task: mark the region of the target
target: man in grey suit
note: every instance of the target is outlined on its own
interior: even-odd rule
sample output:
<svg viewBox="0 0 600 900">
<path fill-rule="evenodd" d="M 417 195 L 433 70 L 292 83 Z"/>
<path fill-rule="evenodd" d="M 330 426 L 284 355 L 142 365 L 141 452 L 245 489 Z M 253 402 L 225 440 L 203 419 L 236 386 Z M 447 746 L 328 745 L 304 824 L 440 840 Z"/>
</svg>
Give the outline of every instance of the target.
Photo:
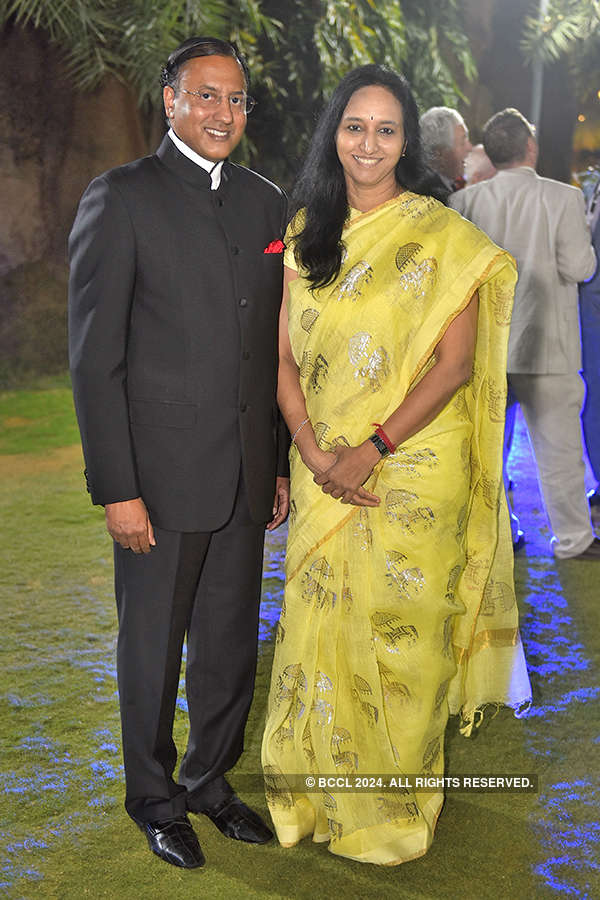
<svg viewBox="0 0 600 900">
<path fill-rule="evenodd" d="M 189 869 L 205 861 L 187 811 L 207 815 L 225 836 L 253 843 L 269 841 L 273 833 L 235 794 L 223 776 L 239 759 L 254 684 L 264 530 L 282 523 L 288 510 L 287 431 L 280 427 L 276 405 L 277 327 L 282 290 L 282 236 L 286 218 L 286 196 L 265 178 L 226 160 L 242 137 L 254 101 L 247 95 L 248 72 L 235 47 L 219 39 L 199 37 L 187 40 L 170 55 L 162 76 L 164 105 L 170 129 L 155 154 L 110 171 L 93 180 L 83 195 L 69 242 L 71 269 L 69 292 L 70 362 L 91 501 L 105 506 L 107 528 L 114 541 L 116 590 L 119 625 L 117 664 L 126 783 L 126 809 L 145 834 L 152 851 L 171 864 Z M 186 691 L 191 730 L 177 780 L 173 776 L 177 755 L 172 733 L 184 638 L 187 642 Z"/>
<path fill-rule="evenodd" d="M 495 177 L 455 193 L 449 204 L 485 231 L 497 243 L 515 256 L 519 274 L 509 338 L 507 423 L 511 418 L 516 403 L 520 404 L 527 423 L 535 455 L 540 486 L 553 535 L 552 541 L 555 557 L 600 560 L 600 540 L 594 537 L 584 483 L 584 468 L 580 415 L 585 389 L 579 373 L 581 366 L 581 345 L 577 298 L 577 283 L 592 276 L 597 265 L 585 217 L 583 195 L 579 189 L 536 175 L 538 150 L 534 129 L 518 110 L 508 108 L 494 115 L 485 125 L 483 140 L 485 151 L 498 172 Z"/>
</svg>

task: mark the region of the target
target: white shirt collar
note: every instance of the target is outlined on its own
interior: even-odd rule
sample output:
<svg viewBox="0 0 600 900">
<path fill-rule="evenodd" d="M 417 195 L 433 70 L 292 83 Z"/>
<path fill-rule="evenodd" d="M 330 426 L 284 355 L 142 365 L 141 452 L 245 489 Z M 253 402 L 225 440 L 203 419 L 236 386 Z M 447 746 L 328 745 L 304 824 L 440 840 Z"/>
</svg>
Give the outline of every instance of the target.
<svg viewBox="0 0 600 900">
<path fill-rule="evenodd" d="M 211 190 L 217 190 L 220 184 L 223 160 L 216 163 L 202 157 L 193 150 L 176 135 L 172 128 L 169 128 L 168 135 L 182 154 L 209 173 L 211 180 Z"/>
</svg>

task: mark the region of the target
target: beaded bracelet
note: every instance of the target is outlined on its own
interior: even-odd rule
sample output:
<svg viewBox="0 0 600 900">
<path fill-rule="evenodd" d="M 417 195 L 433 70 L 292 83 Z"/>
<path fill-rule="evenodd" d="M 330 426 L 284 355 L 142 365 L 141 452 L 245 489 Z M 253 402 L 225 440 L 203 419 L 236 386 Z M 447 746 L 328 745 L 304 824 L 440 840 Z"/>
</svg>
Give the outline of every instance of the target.
<svg viewBox="0 0 600 900">
<path fill-rule="evenodd" d="M 294 443 L 296 437 L 303 427 L 310 421 L 308 416 L 301 422 L 294 432 L 291 438 L 291 442 Z"/>
</svg>

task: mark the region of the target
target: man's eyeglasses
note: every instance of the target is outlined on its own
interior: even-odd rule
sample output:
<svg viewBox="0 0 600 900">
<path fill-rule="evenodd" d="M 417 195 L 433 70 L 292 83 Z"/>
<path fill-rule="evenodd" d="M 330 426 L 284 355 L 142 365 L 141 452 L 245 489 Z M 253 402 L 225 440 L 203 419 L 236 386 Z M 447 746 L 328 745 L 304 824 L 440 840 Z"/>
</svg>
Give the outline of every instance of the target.
<svg viewBox="0 0 600 900">
<path fill-rule="evenodd" d="M 207 89 L 194 91 L 180 88 L 181 92 L 197 97 L 201 106 L 207 109 L 214 109 L 220 105 L 224 96 Z M 257 101 L 244 93 L 230 95 L 227 99 L 232 112 L 248 114 L 255 108 Z"/>
</svg>

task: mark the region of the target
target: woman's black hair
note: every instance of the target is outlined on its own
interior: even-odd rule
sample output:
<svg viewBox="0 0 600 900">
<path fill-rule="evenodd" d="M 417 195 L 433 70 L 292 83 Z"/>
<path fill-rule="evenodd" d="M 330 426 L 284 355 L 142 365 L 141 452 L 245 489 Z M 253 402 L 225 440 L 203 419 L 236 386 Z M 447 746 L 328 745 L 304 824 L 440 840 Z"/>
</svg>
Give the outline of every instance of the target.
<svg viewBox="0 0 600 900">
<path fill-rule="evenodd" d="M 396 166 L 396 179 L 399 185 L 416 193 L 436 196 L 436 184 L 423 160 L 417 106 L 407 80 L 402 76 L 383 66 L 372 64 L 354 69 L 342 79 L 321 115 L 293 192 L 292 212 L 305 208 L 305 220 L 303 229 L 294 239 L 294 249 L 299 264 L 308 271 L 307 277 L 313 287 L 323 287 L 335 280 L 340 271 L 343 251 L 341 236 L 349 211 L 344 173 L 336 151 L 336 133 L 344 111 L 353 94 L 361 88 L 376 85 L 386 88 L 401 104 L 403 112 L 403 125 L 406 142 L 405 155 L 400 158 Z"/>
</svg>

